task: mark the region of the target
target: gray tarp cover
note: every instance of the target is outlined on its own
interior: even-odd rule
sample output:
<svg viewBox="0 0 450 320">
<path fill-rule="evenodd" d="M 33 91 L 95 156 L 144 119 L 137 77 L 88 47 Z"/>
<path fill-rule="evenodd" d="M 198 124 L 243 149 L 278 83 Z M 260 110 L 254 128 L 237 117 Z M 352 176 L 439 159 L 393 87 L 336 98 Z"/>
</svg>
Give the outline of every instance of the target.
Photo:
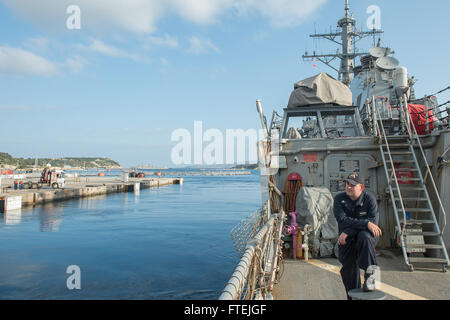
<svg viewBox="0 0 450 320">
<path fill-rule="evenodd" d="M 338 236 L 338 225 L 333 212 L 333 196 L 327 187 L 302 187 L 299 191 L 296 201 L 296 208 L 298 212 L 297 221 L 299 225 L 303 227 L 306 224 L 312 225 L 313 231 L 309 236 L 309 247 L 313 257 L 319 257 L 330 256 L 333 252 Z"/>
<path fill-rule="evenodd" d="M 295 108 L 310 105 L 332 103 L 347 106 L 352 106 L 352 94 L 350 90 L 346 85 L 330 76 L 326 73 L 321 73 L 317 75 L 298 82 L 294 84 L 294 91 L 291 93 L 288 104 L 288 108 Z"/>
</svg>

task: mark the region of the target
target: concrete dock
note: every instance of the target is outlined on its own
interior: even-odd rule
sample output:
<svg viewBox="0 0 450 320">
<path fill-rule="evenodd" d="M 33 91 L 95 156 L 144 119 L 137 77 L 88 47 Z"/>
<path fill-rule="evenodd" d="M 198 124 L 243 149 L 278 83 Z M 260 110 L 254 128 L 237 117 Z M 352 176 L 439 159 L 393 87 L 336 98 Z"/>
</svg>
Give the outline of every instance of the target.
<svg viewBox="0 0 450 320">
<path fill-rule="evenodd" d="M 0 199 L 4 200 L 10 197 L 22 196 L 22 201 L 21 207 L 33 206 L 51 202 L 68 200 L 86 197 L 122 192 L 134 191 L 147 188 L 164 186 L 174 184 L 183 184 L 183 178 L 130 178 L 125 181 L 121 178 L 115 177 L 77 177 L 73 178 L 66 178 L 66 183 L 64 188 L 52 189 L 50 186 L 46 185 L 39 189 L 20 189 L 15 190 L 11 188 L 12 182 L 3 180 L 0 192 Z"/>
<path fill-rule="evenodd" d="M 237 170 L 217 170 L 215 171 L 172 171 L 162 172 L 162 175 L 173 176 L 232 176 L 245 175 L 249 175 L 253 174 L 249 171 Z"/>
</svg>

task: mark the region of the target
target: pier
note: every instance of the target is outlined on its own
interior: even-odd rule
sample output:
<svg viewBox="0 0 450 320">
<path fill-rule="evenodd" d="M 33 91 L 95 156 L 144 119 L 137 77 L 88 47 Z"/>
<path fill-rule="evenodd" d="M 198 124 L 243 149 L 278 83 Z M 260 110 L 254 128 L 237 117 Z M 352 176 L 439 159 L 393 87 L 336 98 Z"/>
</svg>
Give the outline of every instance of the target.
<svg viewBox="0 0 450 320">
<path fill-rule="evenodd" d="M 183 178 L 130 178 L 125 181 L 121 178 L 117 177 L 74 177 L 72 178 L 67 178 L 64 188 L 52 189 L 50 186 L 46 185 L 38 189 L 13 189 L 13 181 L 3 179 L 0 192 L 0 201 L 2 204 L 0 207 L 0 212 L 25 207 L 33 206 L 51 202 L 62 201 L 106 194 L 122 192 L 138 191 L 147 188 L 164 186 L 174 184 L 183 184 Z M 8 208 L 6 204 L 12 203 L 13 207 Z M 17 204 L 17 198 L 21 198 L 20 204 Z"/>
<path fill-rule="evenodd" d="M 162 175 L 167 176 L 225 176 L 246 175 L 251 175 L 251 171 L 233 170 L 222 170 L 218 171 L 170 171 L 162 172 Z"/>
<path fill-rule="evenodd" d="M 140 171 L 144 173 L 146 177 L 148 176 L 152 176 L 156 175 L 160 173 L 162 177 L 163 176 L 178 176 L 176 177 L 185 176 L 226 176 L 247 175 L 252 175 L 251 171 L 245 170 L 229 170 L 231 169 L 225 170 L 199 170 L 191 171 L 187 170 L 167 171 L 160 171 L 156 170 L 148 171 L 143 171 L 139 169 L 133 171 Z M 131 172 L 131 170 L 124 170 L 124 172 Z M 94 175 L 96 174 L 91 174 Z"/>
</svg>

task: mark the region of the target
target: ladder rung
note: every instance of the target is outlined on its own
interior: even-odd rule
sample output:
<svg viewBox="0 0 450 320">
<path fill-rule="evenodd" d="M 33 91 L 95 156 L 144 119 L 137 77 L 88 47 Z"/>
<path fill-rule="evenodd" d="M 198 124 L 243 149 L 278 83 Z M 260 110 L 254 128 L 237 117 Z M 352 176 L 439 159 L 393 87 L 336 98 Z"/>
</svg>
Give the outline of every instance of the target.
<svg viewBox="0 0 450 320">
<path fill-rule="evenodd" d="M 424 189 L 420 187 L 408 187 L 403 185 L 399 185 L 399 188 L 400 186 L 402 192 L 405 191 L 423 191 Z M 397 191 L 397 189 L 393 189 L 393 191 Z M 402 187 L 403 186 L 405 187 Z"/>
<path fill-rule="evenodd" d="M 406 160 L 396 159 L 392 159 L 394 163 L 414 163 L 414 160 Z"/>
<path fill-rule="evenodd" d="M 406 223 L 407 225 L 422 224 L 434 224 L 434 220 L 424 220 L 414 219 L 410 219 L 409 220 L 408 219 Z"/>
<path fill-rule="evenodd" d="M 448 260 L 439 258 L 419 257 L 408 257 L 410 262 L 423 263 L 435 263 L 446 264 Z"/>
<path fill-rule="evenodd" d="M 404 135 L 403 136 L 397 135 L 386 135 L 385 138 L 389 141 L 393 141 L 402 140 L 406 142 L 408 141 L 408 136 Z"/>
<path fill-rule="evenodd" d="M 411 155 L 411 153 L 409 152 L 394 152 L 396 151 L 392 152 L 388 152 L 384 151 L 384 154 L 388 154 L 390 153 L 392 155 Z"/>
<path fill-rule="evenodd" d="M 402 200 L 407 201 L 427 201 L 427 198 L 414 198 L 402 197 Z M 401 198 L 395 197 L 393 198 L 397 201 L 401 200 L 399 199 Z"/>
<path fill-rule="evenodd" d="M 409 144 L 405 143 L 401 144 L 403 143 L 389 143 L 389 147 L 392 148 L 408 148 L 409 146 Z M 384 144 L 381 144 L 382 147 L 386 147 L 388 145 Z"/>
<path fill-rule="evenodd" d="M 440 233 L 435 232 L 431 232 L 415 231 L 411 231 L 405 230 L 405 234 L 406 236 L 413 235 L 431 236 L 440 236 Z"/>
<path fill-rule="evenodd" d="M 431 210 L 427 208 L 405 208 L 404 207 L 405 211 L 414 212 L 431 212 Z M 397 209 L 402 209 L 399 207 L 397 207 Z"/>
<path fill-rule="evenodd" d="M 399 167 L 393 169 L 397 172 L 410 172 L 419 171 L 415 168 L 397 168 Z M 394 170 L 389 168 L 386 170 L 390 171 Z"/>
<path fill-rule="evenodd" d="M 403 181 L 401 182 L 408 181 L 421 181 L 420 178 L 411 178 L 407 177 L 409 178 L 403 177 L 401 178 L 397 177 L 397 181 Z M 391 180 L 393 180 L 392 178 Z"/>
<path fill-rule="evenodd" d="M 415 248 L 432 249 L 442 249 L 443 247 L 442 245 L 430 244 L 407 244 L 406 247 L 410 249 Z"/>
</svg>

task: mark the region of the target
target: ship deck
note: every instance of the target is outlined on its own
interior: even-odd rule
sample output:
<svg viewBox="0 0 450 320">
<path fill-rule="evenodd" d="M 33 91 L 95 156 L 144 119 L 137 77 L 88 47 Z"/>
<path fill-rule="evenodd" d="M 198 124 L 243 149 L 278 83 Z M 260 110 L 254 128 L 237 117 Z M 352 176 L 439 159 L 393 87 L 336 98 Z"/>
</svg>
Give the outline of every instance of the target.
<svg viewBox="0 0 450 320">
<path fill-rule="evenodd" d="M 272 294 L 275 300 L 347 300 L 346 294 L 339 271 L 342 265 L 336 258 L 327 258 L 303 260 L 285 259 L 281 267 L 279 283 L 275 285 Z M 399 250 L 378 250 L 377 261 L 381 271 L 381 289 L 386 295 L 386 300 L 450 300 L 450 272 L 442 273 L 442 267 L 434 266 L 415 267 L 415 271 L 410 272 L 407 267 Z"/>
</svg>

